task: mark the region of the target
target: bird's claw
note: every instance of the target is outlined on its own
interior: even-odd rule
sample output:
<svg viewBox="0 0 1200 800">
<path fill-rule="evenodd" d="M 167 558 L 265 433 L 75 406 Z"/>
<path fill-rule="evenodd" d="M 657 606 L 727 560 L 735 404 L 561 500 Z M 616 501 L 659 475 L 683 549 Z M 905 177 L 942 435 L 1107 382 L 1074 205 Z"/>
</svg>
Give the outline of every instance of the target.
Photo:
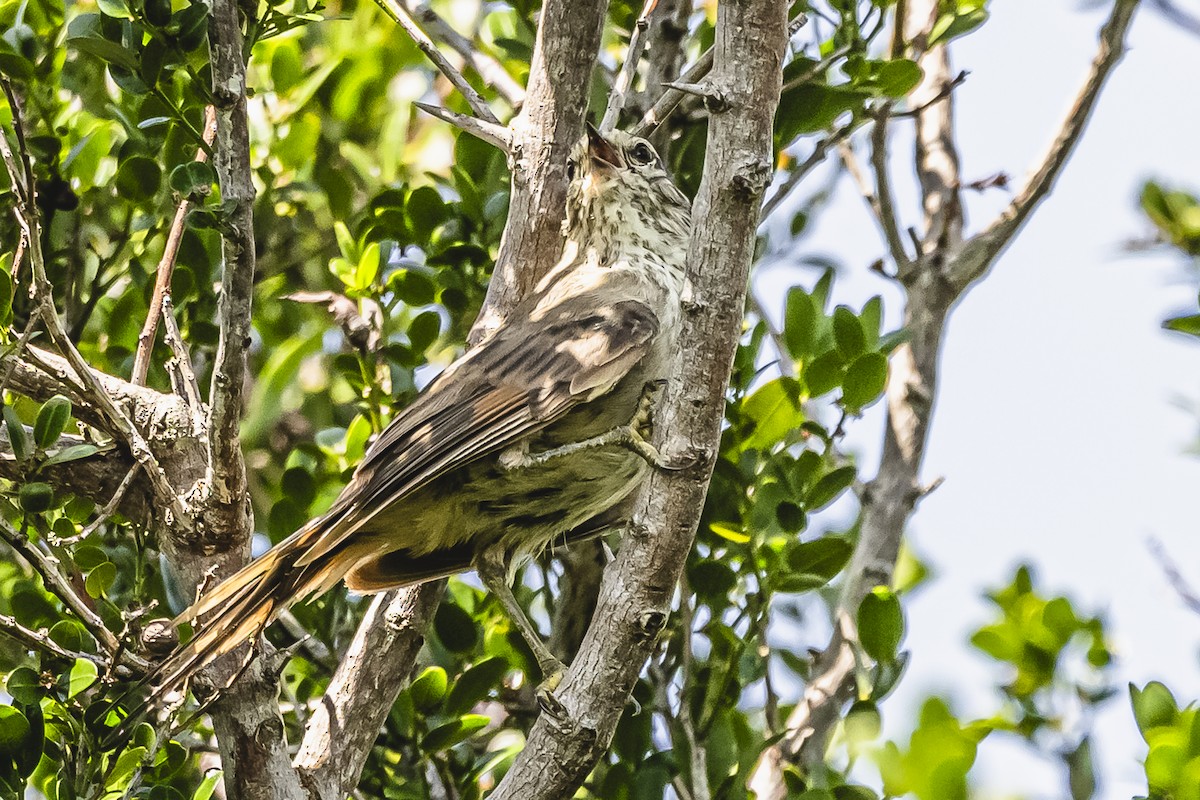
<svg viewBox="0 0 1200 800">
<path fill-rule="evenodd" d="M 554 692 L 562 682 L 566 667 L 562 662 L 555 659 L 554 662 L 539 664 L 545 677 L 536 689 L 535 694 L 539 706 L 543 713 L 558 723 L 565 723 L 569 718 L 569 713 L 564 704 L 555 696 Z"/>
</svg>

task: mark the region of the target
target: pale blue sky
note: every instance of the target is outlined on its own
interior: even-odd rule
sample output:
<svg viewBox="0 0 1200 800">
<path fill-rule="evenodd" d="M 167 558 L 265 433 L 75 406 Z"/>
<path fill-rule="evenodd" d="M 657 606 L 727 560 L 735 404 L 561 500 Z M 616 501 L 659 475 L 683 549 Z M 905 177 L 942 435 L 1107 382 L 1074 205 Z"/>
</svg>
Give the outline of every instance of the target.
<svg viewBox="0 0 1200 800">
<path fill-rule="evenodd" d="M 1177 397 L 1200 398 L 1200 344 L 1160 331 L 1160 320 L 1174 310 L 1195 308 L 1196 293 L 1178 259 L 1168 254 L 1126 256 L 1122 244 L 1149 231 L 1134 203 L 1141 180 L 1154 175 L 1200 189 L 1200 107 L 1193 82 L 1200 40 L 1179 32 L 1146 8 L 1134 22 L 1131 51 L 1114 76 L 1088 132 L 1053 195 L 988 278 L 962 301 L 949 326 L 925 477 L 947 480 L 920 508 L 911 526 L 911 540 L 937 571 L 937 578 L 908 603 L 908 646 L 915 655 L 905 682 L 885 707 L 889 734 L 906 737 L 911 712 L 928 692 L 948 693 L 962 716 L 987 715 L 996 708 L 997 667 L 965 644 L 968 633 L 992 615 L 981 593 L 1006 581 L 1020 561 L 1035 563 L 1043 589 L 1070 594 L 1082 611 L 1104 611 L 1110 622 L 1118 655 L 1117 682 L 1123 691 L 1099 719 L 1096 734 L 1104 800 L 1129 797 L 1146 789 L 1137 759 L 1145 754 L 1129 713 L 1125 682 L 1165 679 L 1181 699 L 1200 698 L 1200 618 L 1185 611 L 1146 547 L 1147 536 L 1157 536 L 1200 588 L 1200 546 L 1196 538 L 1200 461 L 1184 452 L 1197 435 L 1197 420 L 1174 405 Z M 1046 147 L 1086 72 L 1104 14 L 1058 0 L 1006 0 L 992 3 L 993 17 L 984 27 L 956 45 L 955 67 L 972 73 L 957 95 L 964 177 L 971 181 L 1003 170 L 1019 181 Z M 836 284 L 836 300 L 856 305 L 881 292 L 894 316 L 900 303 L 894 287 L 864 268 L 884 252 L 850 181 L 843 181 L 834 201 L 804 245 L 804 255 L 830 253 L 848 267 Z M 984 743 L 975 773 L 987 797 L 1066 797 L 1061 770 L 1028 757 L 1023 747 L 996 737 Z M 852 428 L 848 443 L 872 475 L 882 423 L 879 408 Z M 969 223 L 984 224 L 1009 198 L 1004 192 L 969 196 Z M 813 271 L 773 270 L 763 277 L 767 297 L 794 280 L 811 284 Z M 908 225 L 918 222 L 911 185 L 897 188 Z M 910 161 L 909 134 L 901 129 L 893 141 L 897 165 Z"/>
</svg>

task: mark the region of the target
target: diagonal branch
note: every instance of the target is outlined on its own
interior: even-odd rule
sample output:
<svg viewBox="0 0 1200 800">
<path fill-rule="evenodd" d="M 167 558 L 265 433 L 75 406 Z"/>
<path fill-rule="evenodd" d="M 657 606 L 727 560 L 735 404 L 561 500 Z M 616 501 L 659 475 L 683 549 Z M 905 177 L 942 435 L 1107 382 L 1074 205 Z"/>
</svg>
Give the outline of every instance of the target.
<svg viewBox="0 0 1200 800">
<path fill-rule="evenodd" d="M 493 88 L 515 109 L 519 108 L 525 100 L 525 88 L 515 80 L 498 60 L 483 52 L 469 39 L 456 30 L 426 3 L 414 9 L 408 0 L 404 3 L 411 14 L 423 24 L 426 31 L 456 52 L 465 62 L 470 64 L 484 81 Z"/>
<path fill-rule="evenodd" d="M 890 583 L 906 525 L 919 499 L 928 492 L 920 483 L 920 471 L 927 444 L 938 377 L 937 369 L 945 325 L 952 307 L 972 281 L 983 275 L 1002 248 L 991 249 L 987 232 L 964 244 L 961 239 L 960 179 L 954 135 L 951 95 L 927 103 L 914 96 L 918 127 L 916 162 L 925 214 L 925 234 L 918 241 L 917 256 L 901 275 L 908 293 L 904 324 L 911 337 L 892 357 L 886 394 L 887 420 L 879 472 L 864 488 L 859 538 L 834 613 L 837 624 L 834 636 L 817 658 L 806 692 L 788 718 L 785 740 L 764 750 L 748 784 L 761 800 L 781 800 L 788 794 L 781 765 L 795 760 L 808 770 L 818 769 L 845 701 L 853 697 L 857 644 L 853 620 L 864 596 L 875 586 Z M 922 53 L 924 99 L 931 99 L 951 78 L 949 57 L 944 44 Z M 1110 50 L 1119 49 L 1137 0 L 1117 0 L 1102 38 L 1100 65 Z M 938 0 L 906 0 L 908 41 L 923 41 L 937 17 Z"/>
<path fill-rule="evenodd" d="M 310 718 L 294 764 L 307 786 L 316 787 L 320 798 L 345 797 L 356 785 L 365 760 L 398 693 L 408 681 L 411 667 L 424 640 L 424 621 L 432 615 L 442 594 L 444 580 L 381 594 L 374 599 L 322 699 Z"/>
<path fill-rule="evenodd" d="M 413 103 L 423 111 L 442 120 L 463 131 L 493 145 L 507 154 L 511 153 L 512 145 L 512 135 L 510 130 L 504 126 L 486 121 L 478 118 L 458 113 L 445 108 L 417 101 Z"/>
<path fill-rule="evenodd" d="M 1038 204 L 1048 195 L 1070 156 L 1074 151 L 1091 117 L 1100 94 L 1107 80 L 1127 49 L 1126 34 L 1140 0 L 1116 0 L 1109 17 L 1101 31 L 1098 50 L 1087 77 L 1048 151 L 1005 210 L 981 232 L 969 241 L 956 259 L 950 277 L 958 285 L 965 286 L 983 275 L 1022 227 Z"/>
<path fill-rule="evenodd" d="M 463 75 L 441 52 L 436 45 L 412 18 L 407 9 L 396 0 L 376 0 L 377 4 L 392 20 L 401 26 L 419 48 L 462 95 L 477 117 L 492 124 L 499 125 L 499 121 L 483 98 L 470 84 Z"/>
<path fill-rule="evenodd" d="M 178 250 L 182 239 L 187 215 L 191 202 L 191 197 L 182 197 L 179 202 L 156 271 L 156 280 L 147 316 L 138 340 L 131 380 L 136 385 L 145 385 L 160 316 L 163 312 L 163 299 L 169 292 Z M 215 109 L 209 105 L 205 111 L 203 141 L 210 149 L 216 135 L 216 120 Z M 199 147 L 194 158 L 195 162 L 207 162 L 208 154 L 204 147 Z"/>
<path fill-rule="evenodd" d="M 615 128 L 619 116 L 627 100 L 645 44 L 644 37 L 649 24 L 649 18 L 660 0 L 646 0 L 641 12 L 635 21 L 627 49 L 625 60 L 614 82 L 606 108 L 599 129 L 603 134 Z"/>
<path fill-rule="evenodd" d="M 679 340 L 680 351 L 657 416 L 655 445 L 670 458 L 693 453 L 696 466 L 678 473 L 655 472 L 639 494 L 635 522 L 626 533 L 617 560 L 606 570 L 599 605 L 582 646 L 557 693 L 568 715 L 564 722 L 540 716 L 529 735 L 526 746 L 491 797 L 495 800 L 546 800 L 571 797 L 606 750 L 637 677 L 662 628 L 695 533 L 711 471 L 723 416 L 729 372 L 743 316 L 744 297 L 762 199 L 772 173 L 772 122 L 778 101 L 787 36 L 787 3 L 782 0 L 749 0 L 719 4 L 713 82 L 730 102 L 729 110 L 711 116 L 705 169 L 693 212 L 693 231 L 687 259 L 690 290 Z"/>
</svg>

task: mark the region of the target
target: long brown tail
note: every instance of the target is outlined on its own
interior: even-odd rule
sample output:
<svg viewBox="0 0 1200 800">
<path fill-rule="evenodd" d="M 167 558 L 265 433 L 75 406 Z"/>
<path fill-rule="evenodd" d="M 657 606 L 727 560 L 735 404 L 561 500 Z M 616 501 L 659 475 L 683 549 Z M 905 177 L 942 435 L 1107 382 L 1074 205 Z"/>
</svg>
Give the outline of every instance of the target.
<svg viewBox="0 0 1200 800">
<path fill-rule="evenodd" d="M 298 560 L 324 532 L 327 520 L 318 519 L 286 539 L 221 583 L 173 620 L 174 625 L 190 622 L 195 624 L 194 636 L 178 646 L 128 693 L 116 701 L 129 708 L 123 722 L 106 737 L 106 748 L 122 743 L 136 725 L 201 669 L 220 657 L 255 639 L 287 607 L 308 596 L 331 588 L 354 563 L 337 549 L 304 566 L 297 566 Z M 147 688 L 149 692 L 148 699 L 127 704 L 129 694 Z"/>
</svg>

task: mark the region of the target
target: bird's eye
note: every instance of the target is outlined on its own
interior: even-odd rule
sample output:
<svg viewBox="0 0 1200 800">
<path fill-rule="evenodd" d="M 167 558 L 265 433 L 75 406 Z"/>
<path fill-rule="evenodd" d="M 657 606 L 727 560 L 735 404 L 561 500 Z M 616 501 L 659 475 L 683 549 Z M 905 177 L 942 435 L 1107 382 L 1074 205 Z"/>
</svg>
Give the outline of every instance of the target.
<svg viewBox="0 0 1200 800">
<path fill-rule="evenodd" d="M 576 164 L 574 160 L 568 160 L 566 167 L 566 176 L 569 181 L 573 180 L 575 176 L 576 170 Z"/>
<path fill-rule="evenodd" d="M 629 158 L 632 163 L 641 166 L 647 165 L 654 161 L 656 157 L 652 148 L 646 142 L 639 142 L 629 150 Z"/>
</svg>

